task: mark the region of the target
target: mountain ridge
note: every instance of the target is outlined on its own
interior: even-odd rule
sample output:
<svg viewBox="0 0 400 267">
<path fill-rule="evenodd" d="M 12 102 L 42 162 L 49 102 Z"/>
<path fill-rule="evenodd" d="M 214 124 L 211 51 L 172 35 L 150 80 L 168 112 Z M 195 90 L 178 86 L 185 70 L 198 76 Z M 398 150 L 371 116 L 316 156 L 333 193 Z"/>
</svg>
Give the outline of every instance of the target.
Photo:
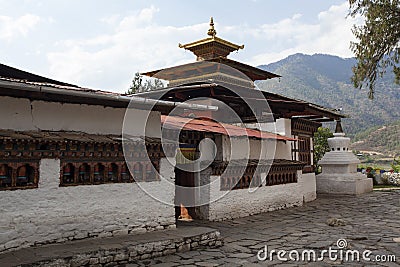
<svg viewBox="0 0 400 267">
<path fill-rule="evenodd" d="M 389 72 L 377 80 L 375 98 L 374 100 L 369 100 L 367 91 L 354 88 L 351 80 L 352 72 L 352 68 L 356 63 L 356 58 L 342 58 L 334 55 L 320 54 L 309 55 L 298 53 L 289 56 L 279 61 L 269 64 L 257 66 L 260 68 L 283 76 L 279 79 L 256 82 L 259 89 L 307 101 L 330 108 L 342 108 L 344 114 L 349 115 L 350 118 L 343 119 L 344 130 L 351 136 L 363 131 L 371 127 L 385 125 L 400 120 L 400 110 L 397 103 L 400 103 L 400 86 L 395 84 L 392 73 Z"/>
<path fill-rule="evenodd" d="M 354 150 L 361 151 L 366 150 L 378 152 L 386 152 L 386 154 L 391 157 L 397 157 L 400 153 L 400 121 L 396 121 L 387 125 L 379 126 L 375 126 L 368 129 L 362 132 L 356 134 L 350 147 Z"/>
</svg>

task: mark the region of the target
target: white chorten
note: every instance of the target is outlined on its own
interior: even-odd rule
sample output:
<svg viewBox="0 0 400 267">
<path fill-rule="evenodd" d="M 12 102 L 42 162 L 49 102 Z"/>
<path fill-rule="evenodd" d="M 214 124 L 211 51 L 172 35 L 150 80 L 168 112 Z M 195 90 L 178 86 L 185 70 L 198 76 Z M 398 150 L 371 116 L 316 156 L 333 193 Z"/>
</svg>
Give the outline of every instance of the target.
<svg viewBox="0 0 400 267">
<path fill-rule="evenodd" d="M 317 193 L 330 194 L 346 194 L 357 195 L 372 191 L 373 187 L 373 181 L 362 174 L 357 172 L 357 166 L 360 162 L 356 156 L 349 150 L 350 138 L 346 137 L 341 128 L 340 121 L 337 121 L 336 131 L 333 138 L 328 138 L 328 143 L 331 151 L 326 153 L 322 159 L 318 163 L 322 169 L 322 173 L 316 176 Z"/>
</svg>

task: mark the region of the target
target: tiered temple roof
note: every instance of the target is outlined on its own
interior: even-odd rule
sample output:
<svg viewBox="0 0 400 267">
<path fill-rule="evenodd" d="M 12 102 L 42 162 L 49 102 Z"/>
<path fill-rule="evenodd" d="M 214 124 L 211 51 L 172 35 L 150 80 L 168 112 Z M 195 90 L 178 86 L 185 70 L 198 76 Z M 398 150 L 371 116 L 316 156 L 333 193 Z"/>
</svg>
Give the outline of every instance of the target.
<svg viewBox="0 0 400 267">
<path fill-rule="evenodd" d="M 345 116 L 333 110 L 304 101 L 295 99 L 264 91 L 255 90 L 254 81 L 280 77 L 279 75 L 227 58 L 231 52 L 244 48 L 244 45 L 237 45 L 216 36 L 213 18 L 211 20 L 207 38 L 179 46 L 194 53 L 197 58 L 196 62 L 143 73 L 144 75 L 169 81 L 169 87 L 139 94 L 140 96 L 177 102 L 182 102 L 196 98 L 210 98 L 224 102 L 240 116 L 242 122 L 257 122 L 256 116 L 247 104 L 251 105 L 267 101 L 271 111 L 260 111 L 264 112 L 272 112 L 274 119 L 281 118 L 297 118 L 306 119 L 318 123 L 326 121 L 339 120 Z M 236 123 L 219 106 L 219 112 L 212 115 L 213 118 L 218 118 L 225 122 Z"/>
<path fill-rule="evenodd" d="M 197 62 L 144 73 L 141 74 L 169 81 L 169 85 L 173 86 L 200 81 L 211 81 L 249 88 L 254 88 L 254 81 L 259 80 L 264 80 L 279 77 L 279 75 L 227 58 L 230 53 L 244 48 L 244 45 L 238 45 L 223 39 L 216 36 L 216 32 L 214 25 L 213 18 L 211 18 L 210 27 L 207 33 L 210 37 L 189 43 L 183 45 L 179 43 L 179 47 L 190 51 L 196 56 Z M 229 67 L 220 69 L 220 65 Z"/>
</svg>

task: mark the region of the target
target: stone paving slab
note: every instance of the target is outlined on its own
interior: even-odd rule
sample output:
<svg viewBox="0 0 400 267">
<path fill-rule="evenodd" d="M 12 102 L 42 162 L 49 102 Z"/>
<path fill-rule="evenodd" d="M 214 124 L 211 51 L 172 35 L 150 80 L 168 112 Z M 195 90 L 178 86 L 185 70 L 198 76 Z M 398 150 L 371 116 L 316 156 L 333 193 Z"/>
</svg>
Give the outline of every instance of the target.
<svg viewBox="0 0 400 267">
<path fill-rule="evenodd" d="M 276 266 L 280 267 L 291 266 L 400 266 L 400 190 L 376 191 L 360 196 L 346 196 L 334 197 L 325 195 L 319 197 L 316 201 L 307 203 L 303 206 L 256 215 L 249 217 L 220 222 L 195 222 L 178 225 L 179 238 L 183 239 L 195 234 L 212 229 L 218 229 L 224 239 L 224 246 L 217 248 L 201 248 L 194 251 L 181 252 L 171 255 L 150 259 L 134 260 L 124 264 L 103 264 L 95 263 L 89 266 L 124 266 L 128 267 L 149 266 Z M 299 262 L 278 260 L 276 254 L 272 260 L 259 261 L 256 254 L 267 245 L 269 249 L 279 250 L 284 249 L 288 251 L 295 249 L 301 252 L 307 249 L 313 249 L 318 252 L 330 247 L 337 248 L 337 239 L 345 239 L 347 243 L 346 249 L 371 250 L 373 255 L 393 255 L 397 258 L 395 262 L 335 261 L 326 258 L 322 261 L 305 261 Z M 83 248 L 88 250 L 100 248 L 97 239 L 76 241 L 72 244 L 62 244 L 59 249 L 51 252 L 56 255 L 66 250 L 70 255 Z M 177 234 L 173 230 L 169 232 L 144 234 L 143 237 L 149 241 L 159 240 L 168 236 Z M 16 255 L 22 259 L 27 259 L 39 256 L 33 249 L 25 249 L 23 253 Z M 123 245 L 127 242 L 137 242 L 129 237 L 119 237 L 119 245 Z M 341 219 L 345 223 L 328 226 L 328 219 Z M 105 247 L 110 245 L 105 238 L 101 246 Z M 2 259 L 5 255 L 0 255 L 0 266 L 10 266 L 2 264 Z"/>
<path fill-rule="evenodd" d="M 219 233 L 214 229 L 208 227 L 200 226 L 191 227 L 183 226 L 179 228 L 160 231 L 143 234 L 114 237 L 86 239 L 58 244 L 51 244 L 38 247 L 32 247 L 10 252 L 4 254 L 0 254 L 0 267 L 13 266 L 28 265 L 38 262 L 50 261 L 55 259 L 72 258 L 80 254 L 84 254 L 95 253 L 99 251 L 116 251 L 128 247 L 150 244 L 156 242 L 158 243 L 172 240 L 176 243 L 185 243 L 186 240 L 196 236 L 201 236 L 205 234 Z M 189 245 L 188 250 L 191 249 Z"/>
<path fill-rule="evenodd" d="M 136 261 L 134 266 L 151 266 L 162 263 L 166 266 L 276 266 L 280 267 L 291 266 L 400 266 L 400 190 L 381 190 L 359 196 L 342 196 L 336 197 L 327 195 L 319 196 L 317 200 L 306 204 L 303 206 L 256 215 L 249 217 L 220 222 L 193 222 L 192 225 L 205 225 L 219 230 L 224 240 L 224 246 L 216 249 L 200 249 L 191 254 L 183 253 L 176 254 L 174 258 L 161 257 L 145 261 Z M 347 243 L 346 249 L 371 250 L 373 255 L 392 255 L 396 256 L 396 262 L 332 261 L 327 257 L 322 261 L 280 261 L 275 256 L 272 260 L 258 261 L 257 256 L 258 251 L 267 245 L 269 249 L 279 250 L 284 249 L 289 251 L 293 249 L 300 251 L 311 248 L 318 252 L 330 247 L 337 248 L 338 239 L 345 239 Z M 344 220 L 345 225 L 329 226 L 327 220 L 334 218 Z"/>
</svg>

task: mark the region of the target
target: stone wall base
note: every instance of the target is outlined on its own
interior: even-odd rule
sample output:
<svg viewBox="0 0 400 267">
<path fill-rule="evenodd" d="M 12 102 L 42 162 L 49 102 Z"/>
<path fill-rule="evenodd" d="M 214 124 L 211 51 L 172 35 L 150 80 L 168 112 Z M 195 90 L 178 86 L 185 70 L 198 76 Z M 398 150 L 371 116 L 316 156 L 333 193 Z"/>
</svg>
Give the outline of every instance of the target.
<svg viewBox="0 0 400 267">
<path fill-rule="evenodd" d="M 362 194 L 373 191 L 373 180 L 359 173 L 341 174 L 321 174 L 316 177 L 317 193 L 320 194 L 335 194 L 358 195 Z"/>
<path fill-rule="evenodd" d="M 46 247 L 30 248 L 20 250 L 0 257 L 0 266 L 50 266 L 59 267 L 86 266 L 90 267 L 99 266 L 119 266 L 139 260 L 153 258 L 167 255 L 179 252 L 183 252 L 193 250 L 204 247 L 210 248 L 223 246 L 223 240 L 219 231 L 210 228 L 202 227 L 185 227 L 186 229 L 176 229 L 156 232 L 117 239 L 98 239 L 98 243 L 94 240 L 88 243 L 88 241 L 82 241 L 83 243 L 76 241 L 65 245 L 61 244 L 50 245 Z M 27 255 L 36 255 L 33 257 L 27 257 Z"/>
</svg>

